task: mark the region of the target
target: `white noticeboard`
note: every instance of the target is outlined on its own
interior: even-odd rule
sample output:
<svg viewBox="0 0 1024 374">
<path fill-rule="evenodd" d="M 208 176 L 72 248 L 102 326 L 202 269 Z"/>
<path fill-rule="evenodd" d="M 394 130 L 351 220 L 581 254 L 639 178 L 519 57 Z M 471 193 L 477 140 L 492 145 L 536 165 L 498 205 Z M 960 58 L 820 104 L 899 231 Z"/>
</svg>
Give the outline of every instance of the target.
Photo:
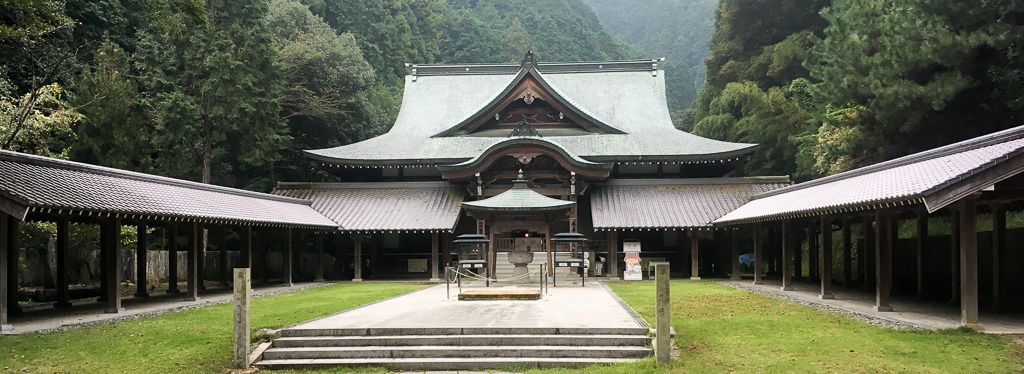
<svg viewBox="0 0 1024 374">
<path fill-rule="evenodd" d="M 639 241 L 625 241 L 623 244 L 623 250 L 625 254 L 624 260 L 625 264 L 623 276 L 623 279 L 628 281 L 633 280 L 642 280 L 643 274 L 640 258 L 641 245 Z"/>
</svg>

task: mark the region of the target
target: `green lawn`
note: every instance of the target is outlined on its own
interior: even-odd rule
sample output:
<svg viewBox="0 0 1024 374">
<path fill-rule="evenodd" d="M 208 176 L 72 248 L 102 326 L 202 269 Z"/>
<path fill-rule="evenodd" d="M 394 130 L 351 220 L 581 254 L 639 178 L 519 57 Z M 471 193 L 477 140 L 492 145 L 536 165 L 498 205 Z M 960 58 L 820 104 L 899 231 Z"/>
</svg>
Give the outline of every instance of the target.
<svg viewBox="0 0 1024 374">
<path fill-rule="evenodd" d="M 223 304 L 175 313 L 55 333 L 0 336 L 0 372 L 62 373 L 219 373 L 231 364 L 231 304 Z M 251 319 L 253 331 L 263 328 L 278 328 L 378 300 L 412 291 L 424 287 L 419 284 L 381 283 L 346 283 L 254 299 L 252 304 Z"/>
</svg>

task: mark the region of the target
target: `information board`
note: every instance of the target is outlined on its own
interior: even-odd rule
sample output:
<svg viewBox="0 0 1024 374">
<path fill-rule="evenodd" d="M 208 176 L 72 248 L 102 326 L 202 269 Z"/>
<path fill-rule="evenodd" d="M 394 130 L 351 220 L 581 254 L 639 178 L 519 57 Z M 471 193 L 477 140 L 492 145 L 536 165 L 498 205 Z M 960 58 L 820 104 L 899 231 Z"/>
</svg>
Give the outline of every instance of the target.
<svg viewBox="0 0 1024 374">
<path fill-rule="evenodd" d="M 641 266 L 641 260 L 639 255 L 641 250 L 641 245 L 639 241 L 628 240 L 623 242 L 623 250 L 625 254 L 624 260 L 625 264 L 623 276 L 623 280 L 642 280 L 643 276 L 643 270 Z"/>
</svg>

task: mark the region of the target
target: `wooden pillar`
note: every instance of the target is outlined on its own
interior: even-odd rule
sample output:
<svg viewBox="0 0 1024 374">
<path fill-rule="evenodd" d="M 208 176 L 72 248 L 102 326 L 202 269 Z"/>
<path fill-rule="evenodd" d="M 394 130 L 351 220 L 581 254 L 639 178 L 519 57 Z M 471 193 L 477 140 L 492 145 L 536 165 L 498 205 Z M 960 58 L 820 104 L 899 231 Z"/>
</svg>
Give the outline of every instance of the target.
<svg viewBox="0 0 1024 374">
<path fill-rule="evenodd" d="M 323 250 L 323 243 L 324 235 L 322 231 L 318 231 L 315 235 L 315 245 L 316 255 L 315 274 L 314 281 L 319 282 L 324 282 L 324 270 L 323 265 L 324 261 Z"/>
<path fill-rule="evenodd" d="M 439 234 L 436 232 L 431 232 L 431 257 L 430 261 L 431 275 L 430 282 L 440 282 L 439 275 Z"/>
<path fill-rule="evenodd" d="M 700 280 L 699 271 L 699 240 L 698 233 L 697 229 L 694 228 L 689 230 L 691 242 L 691 275 L 690 280 Z"/>
<path fill-rule="evenodd" d="M 618 258 L 619 244 L 617 232 L 616 230 L 607 231 L 608 256 L 607 260 L 608 266 L 608 274 L 609 280 L 616 281 L 620 279 L 618 273 Z"/>
<path fill-rule="evenodd" d="M 852 238 L 850 226 L 850 219 L 843 216 L 842 223 L 843 257 L 843 287 L 849 287 L 852 279 Z"/>
<path fill-rule="evenodd" d="M 337 258 L 336 264 L 340 269 L 340 279 L 350 279 L 349 276 L 348 269 L 352 258 L 351 254 L 347 252 L 348 247 L 345 243 L 347 238 L 344 237 L 345 233 L 341 231 L 336 231 L 334 241 L 334 252 Z"/>
<path fill-rule="evenodd" d="M 137 285 L 136 290 L 135 297 L 148 297 L 147 261 L 148 257 L 147 247 L 148 243 L 147 232 L 148 228 L 145 223 L 136 224 L 137 230 L 136 265 L 136 281 Z"/>
<path fill-rule="evenodd" d="M 294 267 L 293 258 L 294 258 L 293 254 L 294 250 L 293 245 L 293 228 L 285 228 L 285 251 L 283 255 L 284 259 L 284 272 L 283 279 L 285 287 L 289 287 L 293 286 L 293 271 Z"/>
<path fill-rule="evenodd" d="M 54 306 L 58 308 L 66 308 L 71 307 L 69 291 L 69 270 L 67 266 L 68 260 L 69 228 L 69 221 L 66 217 L 62 217 L 56 222 L 57 228 L 56 253 L 55 252 L 57 276 L 56 283 L 57 300 Z M 145 284 L 141 283 L 143 291 L 145 293 Z"/>
<path fill-rule="evenodd" d="M 354 271 L 353 282 L 360 282 L 363 280 L 362 275 L 362 235 L 359 233 L 353 232 L 352 235 L 354 245 L 353 252 Z"/>
<path fill-rule="evenodd" d="M 270 263 L 270 258 L 271 252 L 274 247 L 272 244 L 275 240 L 276 231 L 269 228 L 263 229 L 260 236 L 261 240 L 261 247 L 262 251 L 260 261 L 261 276 L 262 276 L 264 284 L 269 283 L 271 278 Z"/>
<path fill-rule="evenodd" d="M 858 252 L 861 253 L 863 269 L 862 273 L 863 279 L 863 289 L 866 291 L 873 291 L 875 287 L 874 269 L 875 247 L 875 228 L 873 215 L 865 215 L 863 219 L 864 243 L 864 248 Z"/>
<path fill-rule="evenodd" d="M 240 246 L 239 251 L 240 263 L 235 267 L 240 268 L 252 268 L 252 226 L 244 226 L 240 228 Z M 249 274 L 251 277 L 251 272 Z"/>
<path fill-rule="evenodd" d="M 782 223 L 782 255 L 780 262 L 782 269 L 782 291 L 789 291 L 793 290 L 792 284 L 793 268 L 793 249 L 795 240 L 794 239 L 792 229 L 792 219 L 785 219 Z"/>
<path fill-rule="evenodd" d="M 208 246 L 209 230 L 201 226 L 200 225 L 199 238 L 199 246 L 196 252 L 197 276 L 197 290 L 205 290 L 205 274 L 206 254 Z"/>
<path fill-rule="evenodd" d="M 199 266 L 201 247 L 201 238 L 202 232 L 197 221 L 188 224 L 187 241 L 187 273 L 186 301 L 199 301 L 198 292 L 198 284 L 202 278 L 199 274 Z"/>
<path fill-rule="evenodd" d="M 791 232 L 794 247 L 792 249 L 792 254 L 793 277 L 798 280 L 802 280 L 803 276 L 803 247 L 801 241 L 797 239 L 797 233 L 800 229 L 796 229 Z"/>
<path fill-rule="evenodd" d="M 820 299 L 833 299 L 832 286 L 833 245 L 832 240 L 832 217 L 824 214 L 821 218 L 821 254 L 820 269 L 819 273 L 821 282 L 821 292 L 819 296 Z"/>
<path fill-rule="evenodd" d="M 379 234 L 375 233 L 371 234 L 370 241 L 370 256 L 369 279 L 382 279 L 380 267 L 381 257 L 381 248 L 383 244 L 383 232 Z"/>
<path fill-rule="evenodd" d="M 875 225 L 876 233 L 875 237 L 876 241 L 875 250 L 876 282 L 876 303 L 873 309 L 878 312 L 889 311 L 893 311 L 890 305 L 891 259 L 892 238 L 891 229 L 892 229 L 890 212 L 887 209 L 881 208 L 875 210 Z"/>
<path fill-rule="evenodd" d="M 730 233 L 732 258 L 731 260 L 732 266 L 732 273 L 731 280 L 741 280 L 740 272 L 741 266 L 739 260 L 740 255 L 739 236 L 739 229 L 733 229 L 728 232 Z"/>
<path fill-rule="evenodd" d="M 814 221 L 810 221 L 808 226 L 807 233 L 808 251 L 807 249 L 808 265 L 808 278 L 812 280 L 820 278 L 819 265 L 820 254 L 819 247 L 820 249 L 819 232 L 818 228 L 814 226 Z"/>
<path fill-rule="evenodd" d="M 108 262 L 104 265 L 107 269 L 107 287 L 106 291 L 107 299 L 107 304 L 106 313 L 119 313 L 125 311 L 121 306 L 121 273 L 120 269 L 121 263 L 121 238 L 120 234 L 121 228 L 121 218 L 114 217 L 109 219 L 105 228 L 108 232 L 106 236 L 106 242 L 102 244 L 106 247 L 107 254 L 106 258 Z"/>
<path fill-rule="evenodd" d="M 923 295 L 924 279 L 923 252 L 926 245 L 928 234 L 928 214 L 927 210 L 921 209 L 916 211 L 916 246 L 915 250 L 916 286 L 915 299 L 920 300 Z"/>
<path fill-rule="evenodd" d="M 977 229 L 977 200 L 972 197 L 965 197 L 960 202 L 960 276 L 961 324 L 980 331 L 978 299 L 978 280 Z"/>
<path fill-rule="evenodd" d="M 178 253 L 178 236 L 177 225 L 173 224 L 164 227 L 165 233 L 165 245 L 167 246 L 168 264 L 168 289 L 165 293 L 172 294 L 180 293 L 178 286 L 178 268 L 177 263 Z"/>
<path fill-rule="evenodd" d="M 956 304 L 960 297 L 959 291 L 961 286 L 959 277 L 960 241 L 960 226 L 961 216 L 959 211 L 952 209 L 950 213 L 951 240 L 950 249 L 951 297 L 948 304 Z"/>
<path fill-rule="evenodd" d="M 753 273 L 754 277 L 753 284 L 758 285 L 763 284 L 762 277 L 762 248 L 763 244 L 761 234 L 761 223 L 755 223 L 753 227 L 753 233 L 754 261 Z"/>
<path fill-rule="evenodd" d="M 108 289 L 107 276 L 108 251 L 105 244 L 108 240 L 107 236 L 109 232 L 105 226 L 107 225 L 107 221 L 101 221 L 98 223 L 99 229 L 99 243 L 98 241 L 100 259 L 99 264 L 99 268 L 100 286 L 98 291 L 99 295 L 97 299 L 97 303 L 105 303 L 108 301 L 106 289 Z"/>
<path fill-rule="evenodd" d="M 227 237 L 228 232 L 226 226 L 222 225 L 219 229 L 218 248 L 219 255 L 218 264 L 218 275 L 220 286 L 226 288 L 229 282 L 228 279 L 230 275 L 228 268 L 228 258 Z"/>
<path fill-rule="evenodd" d="M 6 268 L 7 274 L 6 278 L 7 302 L 7 311 L 9 315 L 21 314 L 21 308 L 17 301 L 17 297 L 19 290 L 18 274 L 19 262 L 18 237 L 20 233 L 20 225 L 18 220 L 12 216 L 8 216 L 7 225 L 7 235 L 6 239 L 7 247 L 7 264 Z"/>
<path fill-rule="evenodd" d="M 993 218 L 992 245 L 992 268 L 991 272 L 992 276 L 992 310 L 997 311 L 1000 309 L 1000 261 L 1001 253 L 1005 247 L 1006 221 L 1006 210 L 1002 204 L 993 204 L 991 208 Z"/>
<path fill-rule="evenodd" d="M 0 209 L 0 331 L 11 331 L 12 327 L 8 321 L 8 309 L 9 305 L 8 292 L 8 264 L 11 251 L 9 244 L 10 233 L 8 221 L 14 219 Z"/>
</svg>

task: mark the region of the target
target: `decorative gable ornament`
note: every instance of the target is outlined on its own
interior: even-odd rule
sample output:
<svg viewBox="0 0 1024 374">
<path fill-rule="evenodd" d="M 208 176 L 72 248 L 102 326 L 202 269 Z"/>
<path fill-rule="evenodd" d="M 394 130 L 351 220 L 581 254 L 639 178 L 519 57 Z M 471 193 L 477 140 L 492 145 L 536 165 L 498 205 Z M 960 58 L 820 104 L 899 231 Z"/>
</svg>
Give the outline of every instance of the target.
<svg viewBox="0 0 1024 374">
<path fill-rule="evenodd" d="M 526 119 L 519 122 L 518 127 L 512 130 L 508 136 L 509 138 L 514 137 L 542 137 L 542 135 L 534 128 L 531 125 Z"/>
</svg>

